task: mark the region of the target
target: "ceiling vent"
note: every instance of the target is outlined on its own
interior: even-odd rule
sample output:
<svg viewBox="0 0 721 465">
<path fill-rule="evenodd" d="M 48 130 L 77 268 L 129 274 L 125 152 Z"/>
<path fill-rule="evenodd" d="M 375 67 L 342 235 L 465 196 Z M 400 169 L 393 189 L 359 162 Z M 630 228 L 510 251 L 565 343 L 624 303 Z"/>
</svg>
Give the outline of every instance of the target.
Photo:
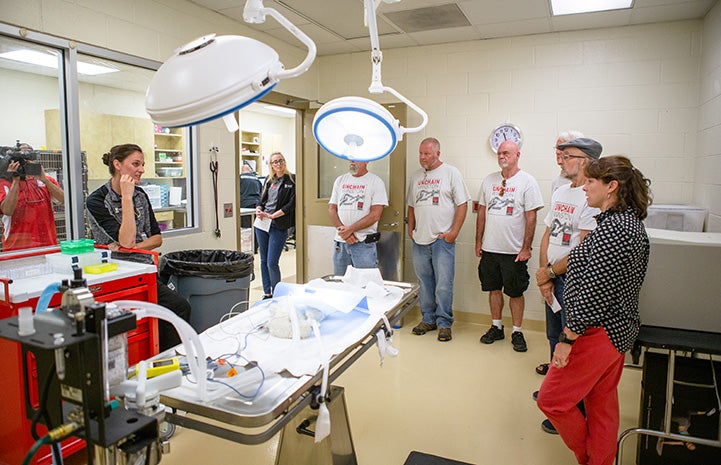
<svg viewBox="0 0 721 465">
<path fill-rule="evenodd" d="M 445 5 L 421 8 L 409 10 L 383 13 L 383 16 L 392 22 L 406 33 L 410 33 L 470 26 L 470 23 L 457 4 L 447 4 Z"/>
</svg>

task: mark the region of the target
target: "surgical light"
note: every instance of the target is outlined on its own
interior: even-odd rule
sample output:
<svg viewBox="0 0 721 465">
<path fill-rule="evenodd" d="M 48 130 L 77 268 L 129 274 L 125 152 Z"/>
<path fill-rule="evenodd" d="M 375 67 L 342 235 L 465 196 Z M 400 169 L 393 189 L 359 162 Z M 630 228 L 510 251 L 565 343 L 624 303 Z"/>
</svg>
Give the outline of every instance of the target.
<svg viewBox="0 0 721 465">
<path fill-rule="evenodd" d="M 343 159 L 362 161 L 372 161 L 385 157 L 391 153 L 402 138 L 404 133 L 421 131 L 426 125 L 429 118 L 425 112 L 392 88 L 384 86 L 381 82 L 381 72 L 382 52 L 380 52 L 376 20 L 376 7 L 373 0 L 365 0 L 365 13 L 371 39 L 372 79 L 368 92 L 376 94 L 386 92 L 391 93 L 419 114 L 423 121 L 419 126 L 412 128 L 402 127 L 397 119 L 381 105 L 371 100 L 360 97 L 341 97 L 330 101 L 323 105 L 315 115 L 313 123 L 313 133 L 319 145 L 332 154 Z"/>
<path fill-rule="evenodd" d="M 268 94 L 281 79 L 299 76 L 310 67 L 316 55 L 316 46 L 312 40 L 274 9 L 264 7 L 261 0 L 247 0 L 244 11 L 244 20 L 248 23 L 264 23 L 266 15 L 270 15 L 307 47 L 308 51 L 306 58 L 295 68 L 285 70 L 276 51 L 264 43 L 248 37 L 229 35 L 225 36 L 205 35 L 179 48 L 158 70 L 151 81 L 146 94 L 146 110 L 154 122 L 165 127 L 178 127 L 198 124 L 222 117 L 230 131 L 238 129 L 233 113 Z"/>
</svg>

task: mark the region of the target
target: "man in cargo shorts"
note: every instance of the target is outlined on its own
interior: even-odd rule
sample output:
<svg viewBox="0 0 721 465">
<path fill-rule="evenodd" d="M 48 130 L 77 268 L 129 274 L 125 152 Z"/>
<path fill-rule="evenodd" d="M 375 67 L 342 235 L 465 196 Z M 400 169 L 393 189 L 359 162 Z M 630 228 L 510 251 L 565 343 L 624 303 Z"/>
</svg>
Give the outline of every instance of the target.
<svg viewBox="0 0 721 465">
<path fill-rule="evenodd" d="M 513 323 L 512 344 L 516 352 L 527 352 L 527 345 L 522 332 L 522 322 L 525 302 L 523 295 L 529 284 L 527 263 L 531 256 L 531 247 L 536 225 L 537 210 L 544 206 L 539 186 L 534 177 L 519 168 L 520 149 L 513 141 L 505 141 L 498 147 L 497 154 L 501 171 L 490 174 L 483 181 L 479 196 L 479 207 L 476 225 L 476 256 L 480 257 L 478 270 L 483 292 L 488 292 L 492 323 L 491 327 L 481 338 L 481 343 L 490 344 L 505 337 L 502 321 L 502 311 L 504 303 L 503 293 L 509 296 L 509 303 Z"/>
</svg>

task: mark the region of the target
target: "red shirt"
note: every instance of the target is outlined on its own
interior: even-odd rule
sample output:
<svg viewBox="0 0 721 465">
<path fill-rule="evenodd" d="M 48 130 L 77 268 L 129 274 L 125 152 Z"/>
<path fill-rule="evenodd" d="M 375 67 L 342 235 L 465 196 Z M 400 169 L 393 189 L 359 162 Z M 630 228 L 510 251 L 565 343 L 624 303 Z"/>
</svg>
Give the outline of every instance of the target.
<svg viewBox="0 0 721 465">
<path fill-rule="evenodd" d="M 12 216 L 2 215 L 3 232 L 2 243 L 2 251 L 6 251 L 54 245 L 58 244 L 51 196 L 47 187 L 40 181 L 33 177 L 19 181 L 18 203 Z M 12 186 L 12 181 L 0 177 L 0 203 L 4 201 Z M 50 177 L 46 178 L 57 186 L 57 181 Z"/>
</svg>

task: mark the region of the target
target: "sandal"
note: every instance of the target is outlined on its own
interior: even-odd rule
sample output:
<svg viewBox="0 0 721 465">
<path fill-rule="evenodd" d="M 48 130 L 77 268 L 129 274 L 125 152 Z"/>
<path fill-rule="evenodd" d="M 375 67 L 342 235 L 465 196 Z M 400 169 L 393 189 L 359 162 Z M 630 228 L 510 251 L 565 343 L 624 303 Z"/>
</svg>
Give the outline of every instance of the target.
<svg viewBox="0 0 721 465">
<path fill-rule="evenodd" d="M 535 370 L 537 374 L 545 376 L 548 372 L 549 368 L 549 363 L 545 363 L 538 365 L 535 369 Z"/>
</svg>

